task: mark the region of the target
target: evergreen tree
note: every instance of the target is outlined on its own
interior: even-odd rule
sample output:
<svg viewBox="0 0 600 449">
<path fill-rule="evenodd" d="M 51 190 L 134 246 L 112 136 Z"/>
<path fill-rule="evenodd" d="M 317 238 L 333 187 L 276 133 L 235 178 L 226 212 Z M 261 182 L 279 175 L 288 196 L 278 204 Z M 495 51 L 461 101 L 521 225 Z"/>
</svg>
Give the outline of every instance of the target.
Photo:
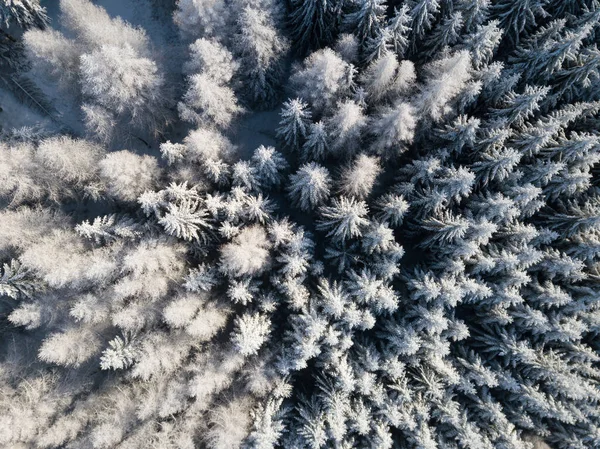
<svg viewBox="0 0 600 449">
<path fill-rule="evenodd" d="M 304 62 L 303 69 L 299 70 L 291 77 L 290 82 L 294 86 L 299 97 L 308 103 L 312 108 L 314 113 L 321 112 L 324 108 L 332 106 L 338 98 L 349 91 L 353 84 L 352 76 L 353 72 L 352 66 L 344 61 L 334 52 L 330 49 L 326 49 L 317 51 L 308 56 Z"/>
<path fill-rule="evenodd" d="M 368 211 L 366 203 L 349 198 L 343 197 L 338 198 L 333 198 L 331 206 L 324 206 L 319 209 L 321 219 L 317 223 L 317 229 L 327 231 L 329 236 L 338 241 L 343 241 L 349 238 L 360 236 L 364 227 L 367 225 L 368 221 L 365 217 Z"/>
<path fill-rule="evenodd" d="M 314 163 L 304 164 L 295 174 L 290 176 L 290 183 L 288 188 L 289 194 L 293 202 L 304 211 L 308 211 L 318 206 L 328 199 L 331 187 L 331 178 L 327 169 Z"/>
<path fill-rule="evenodd" d="M 290 23 L 291 21 L 292 38 L 295 45 L 300 51 L 312 50 L 316 50 L 332 42 L 337 32 L 337 22 L 341 9 L 341 2 L 322 0 L 314 0 L 306 1 L 294 0 L 291 4 Z"/>
<path fill-rule="evenodd" d="M 544 9 L 545 1 L 535 0 L 527 0 L 523 2 L 512 0 L 501 0 L 492 6 L 492 10 L 493 16 L 498 18 L 502 28 L 506 30 L 506 35 L 511 42 L 517 44 L 519 43 L 521 33 L 530 29 L 536 25 L 536 19 L 546 17 L 547 13 Z"/>
<path fill-rule="evenodd" d="M 383 28 L 383 21 L 385 13 L 385 9 L 384 0 L 360 0 L 357 4 L 357 9 L 347 14 L 344 18 L 345 26 L 353 31 L 357 37 L 359 42 L 365 44 L 380 34 Z"/>
<path fill-rule="evenodd" d="M 340 192 L 346 196 L 351 197 L 355 197 L 359 199 L 363 199 L 371 193 L 377 178 L 381 171 L 381 167 L 377 158 L 367 156 L 363 154 L 356 158 L 354 162 L 343 171 L 340 180 Z"/>
<path fill-rule="evenodd" d="M 384 111 L 381 116 L 375 118 L 371 126 L 371 128 L 374 138 L 372 145 L 373 150 L 379 154 L 386 157 L 392 157 L 399 153 L 407 150 L 403 144 L 412 143 L 416 126 L 416 119 L 414 115 L 414 109 L 410 104 L 404 103 L 399 103 L 393 108 L 389 108 Z"/>
<path fill-rule="evenodd" d="M 440 3 L 436 0 L 413 0 L 408 4 L 410 8 L 410 16 L 412 17 L 411 28 L 413 39 L 413 50 L 417 39 L 422 38 L 426 31 L 428 31 L 432 26 L 434 20 L 440 9 Z"/>
<path fill-rule="evenodd" d="M 0 20 L 4 22 L 7 27 L 9 26 L 11 22 L 15 22 L 23 28 L 37 27 L 43 29 L 49 24 L 49 18 L 45 8 L 41 6 L 39 0 L 21 0 L 17 1 L 9 0 L 5 0 L 0 5 Z"/>
<path fill-rule="evenodd" d="M 307 134 L 307 128 L 310 122 L 311 114 L 306 104 L 302 100 L 297 98 L 284 103 L 281 113 L 281 117 L 280 126 L 277 130 L 278 136 L 284 141 L 285 145 L 292 149 L 296 150 L 302 145 L 303 141 Z"/>
<path fill-rule="evenodd" d="M 310 124 L 307 137 L 302 149 L 304 158 L 307 159 L 319 160 L 323 159 L 328 152 L 329 151 L 327 131 L 323 122 L 321 121 Z"/>
<path fill-rule="evenodd" d="M 288 44 L 282 37 L 277 29 L 272 15 L 248 5 L 241 10 L 237 18 L 237 32 L 233 39 L 235 52 L 240 62 L 240 69 L 249 76 L 244 81 L 247 87 L 244 92 L 248 102 L 256 106 L 266 107 L 271 104 L 277 97 L 282 75 L 282 58 L 287 49 Z"/>
<path fill-rule="evenodd" d="M 394 10 L 394 15 L 391 17 L 387 26 L 390 35 L 391 45 L 394 51 L 399 57 L 403 57 L 404 53 L 409 45 L 408 35 L 411 30 L 410 23 L 411 20 L 409 12 L 409 8 L 407 4 L 403 4 L 400 9 L 396 8 Z"/>
</svg>

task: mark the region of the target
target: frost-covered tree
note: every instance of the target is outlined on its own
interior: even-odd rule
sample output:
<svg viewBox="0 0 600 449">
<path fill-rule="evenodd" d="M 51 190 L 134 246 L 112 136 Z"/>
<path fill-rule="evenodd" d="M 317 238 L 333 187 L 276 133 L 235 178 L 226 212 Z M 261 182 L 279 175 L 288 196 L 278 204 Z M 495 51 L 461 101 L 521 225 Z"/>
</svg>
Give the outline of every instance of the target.
<svg viewBox="0 0 600 449">
<path fill-rule="evenodd" d="M 237 100 L 232 89 L 223 85 L 208 75 L 201 73 L 193 75 L 188 78 L 188 89 L 178 106 L 179 114 L 183 120 L 198 124 L 213 124 L 222 127 L 227 127 L 231 122 L 235 115 L 242 111 L 241 107 L 237 104 Z"/>
<path fill-rule="evenodd" d="M 523 2 L 519 2 L 512 0 L 502 0 L 493 5 L 492 10 L 496 16 L 500 18 L 502 28 L 506 30 L 508 35 L 512 42 L 519 43 L 519 37 L 523 31 L 525 31 L 531 27 L 536 25 L 536 18 L 543 18 L 547 16 L 544 6 L 545 1 L 533 0 L 527 0 Z"/>
<path fill-rule="evenodd" d="M 11 22 L 15 22 L 20 26 L 24 28 L 34 27 L 43 28 L 48 24 L 49 20 L 46 9 L 41 5 L 39 0 L 3 0 L 0 4 L 0 20 L 4 22 L 6 26 L 9 26 Z"/>
<path fill-rule="evenodd" d="M 383 0 L 362 0 L 357 2 L 356 9 L 346 15 L 344 19 L 346 27 L 352 29 L 360 43 L 366 43 L 370 39 L 374 38 L 378 33 L 383 24 L 383 19 L 385 12 L 385 4 Z"/>
<path fill-rule="evenodd" d="M 343 2 L 338 1 L 316 0 L 303 1 L 301 0 L 295 0 L 291 2 L 290 11 L 290 18 L 293 43 L 300 51 L 311 50 L 315 50 L 323 46 L 331 43 L 337 32 L 338 21 L 342 11 Z"/>
<path fill-rule="evenodd" d="M 342 95 L 348 92 L 353 83 L 352 74 L 352 66 L 340 58 L 335 52 L 328 48 L 317 51 L 307 57 L 303 64 L 303 68 L 294 73 L 290 81 L 294 87 L 299 97 L 308 103 L 315 110 L 321 112 L 323 108 L 330 107 Z"/>
<path fill-rule="evenodd" d="M 376 207 L 379 211 L 377 217 L 380 221 L 386 222 L 393 226 L 397 226 L 401 225 L 404 217 L 409 208 L 409 204 L 402 196 L 393 194 L 386 194 L 378 199 L 376 203 Z"/>
<path fill-rule="evenodd" d="M 267 188 L 279 185 L 282 181 L 283 176 L 282 172 L 288 168 L 288 164 L 282 154 L 276 151 L 274 147 L 266 147 L 262 145 L 255 150 L 251 159 L 251 163 L 254 169 L 257 180 L 260 186 Z"/>
<path fill-rule="evenodd" d="M 190 74 L 187 79 L 187 90 L 178 104 L 179 117 L 183 120 L 198 124 L 214 125 L 225 128 L 229 125 L 234 116 L 242 111 L 235 94 L 230 85 L 238 66 L 233 60 L 233 55 L 217 41 L 200 38 L 190 45 L 191 57 L 184 67 Z"/>
<path fill-rule="evenodd" d="M 201 239 L 206 239 L 201 229 L 210 227 L 208 220 L 206 211 L 201 208 L 199 204 L 191 199 L 184 199 L 178 204 L 170 203 L 166 212 L 158 221 L 164 227 L 165 231 L 169 234 L 185 240 Z"/>
<path fill-rule="evenodd" d="M 89 53 L 82 54 L 80 58 L 80 73 L 81 91 L 85 99 L 92 102 L 94 106 L 105 109 L 107 113 L 126 117 L 127 122 L 136 127 L 142 128 L 159 126 L 165 117 L 161 111 L 164 103 L 163 92 L 165 80 L 159 73 L 156 64 L 150 59 L 139 55 L 131 46 L 126 45 L 122 47 L 103 46 Z M 92 121 L 88 126 L 95 128 L 96 124 Z"/>
<path fill-rule="evenodd" d="M 106 183 L 108 189 L 108 193 L 117 199 L 128 201 L 135 201 L 144 191 L 153 189 L 158 179 L 160 171 L 156 159 L 146 155 L 140 156 L 126 150 L 121 151 L 108 154 L 103 160 L 99 162 L 100 176 Z"/>
<path fill-rule="evenodd" d="M 272 104 L 277 97 L 282 76 L 283 64 L 282 60 L 289 44 L 281 35 L 276 26 L 272 13 L 265 9 L 259 9 L 248 5 L 241 10 L 236 20 L 237 32 L 232 38 L 234 51 L 240 63 L 240 70 L 245 74 L 244 83 L 245 87 L 244 94 L 248 102 L 256 106 L 264 108 Z"/>
<path fill-rule="evenodd" d="M 454 100 L 460 92 L 468 86 L 466 83 L 471 80 L 471 57 L 468 51 L 461 51 L 453 55 L 430 63 L 426 68 L 428 76 L 427 81 L 422 91 L 418 100 L 418 106 L 424 115 L 431 117 L 434 121 L 438 120 L 451 109 L 450 102 Z"/>
<path fill-rule="evenodd" d="M 236 348 L 242 355 L 246 356 L 251 355 L 256 353 L 264 343 L 270 331 L 270 322 L 266 317 L 258 314 L 247 314 L 235 319 L 235 331 L 232 336 L 232 342 Z"/>
<path fill-rule="evenodd" d="M 427 54 L 431 57 L 443 49 L 455 44 L 459 39 L 461 31 L 463 27 L 463 17 L 461 12 L 457 11 L 442 20 L 432 31 L 425 40 L 423 45 L 427 50 Z"/>
<path fill-rule="evenodd" d="M 204 38 L 200 38 L 195 41 L 189 46 L 190 54 L 190 58 L 184 65 L 184 70 L 188 73 L 192 74 L 197 73 L 203 73 L 211 77 L 212 79 L 221 83 L 229 83 L 239 68 L 239 64 L 234 58 L 232 53 L 218 41 Z"/>
<path fill-rule="evenodd" d="M 46 199 L 58 203 L 71 199 L 87 197 L 97 199 L 106 193 L 106 186 L 101 179 L 100 170 L 100 163 L 105 154 L 104 149 L 93 143 L 83 140 L 62 136 L 44 139 L 37 145 L 13 143 L 9 146 L 0 146 L 0 153 L 4 161 L 0 174 L 3 181 L 0 195 L 7 199 L 11 205 L 18 205 L 28 201 L 40 201 Z"/>
<path fill-rule="evenodd" d="M 371 193 L 377 178 L 381 171 L 381 167 L 377 158 L 368 156 L 363 154 L 357 157 L 355 161 L 342 172 L 340 182 L 340 191 L 343 195 L 360 199 L 364 199 Z"/>
<path fill-rule="evenodd" d="M 328 148 L 329 150 L 327 131 L 323 122 L 321 121 L 310 124 L 307 137 L 302 149 L 304 158 L 309 159 L 319 160 L 323 159 L 328 152 Z"/>
<path fill-rule="evenodd" d="M 368 220 L 365 218 L 368 212 L 368 208 L 365 202 L 361 201 L 357 201 L 352 198 L 342 197 L 332 199 L 331 206 L 324 206 L 320 208 L 320 219 L 317 225 L 317 229 L 327 231 L 329 236 L 333 237 L 334 240 L 343 241 L 349 238 L 360 236 L 364 227 L 368 224 Z"/>
<path fill-rule="evenodd" d="M 90 134 L 107 142 L 114 137 L 117 128 L 123 136 L 131 135 L 130 127 L 145 134 L 156 135 L 169 121 L 168 100 L 165 76 L 155 60 L 156 55 L 145 32 L 121 20 L 111 19 L 104 9 L 86 0 L 61 0 L 60 5 L 66 35 L 50 29 L 44 31 L 32 30 L 27 32 L 24 39 L 29 59 L 33 64 L 53 77 L 63 80 L 63 90 L 75 92 L 77 102 L 81 101 L 82 111 Z M 68 77 L 64 75 L 65 62 L 70 69 Z"/>
<path fill-rule="evenodd" d="M 226 273 L 235 276 L 254 275 L 265 270 L 269 263 L 269 250 L 270 244 L 263 228 L 259 226 L 253 226 L 244 229 L 235 237 L 231 243 L 224 245 L 221 251 L 221 269 Z"/>
<path fill-rule="evenodd" d="M 410 26 L 413 38 L 413 42 L 415 42 L 423 36 L 432 26 L 433 22 L 440 10 L 440 2 L 437 0 L 413 0 L 407 3 L 410 8 L 410 15 L 412 19 Z"/>
<path fill-rule="evenodd" d="M 315 163 L 304 164 L 296 173 L 290 175 L 290 182 L 288 187 L 289 195 L 293 203 L 306 212 L 322 204 L 329 197 L 331 189 L 331 178 L 329 172 L 326 168 Z"/>
<path fill-rule="evenodd" d="M 280 125 L 277 131 L 278 136 L 281 138 L 285 145 L 291 149 L 297 150 L 304 140 L 308 131 L 307 129 L 311 118 L 311 113 L 307 106 L 307 104 L 300 99 L 297 98 L 284 103 L 281 113 Z"/>
<path fill-rule="evenodd" d="M 39 356 L 41 360 L 59 365 L 72 366 L 77 367 L 86 361 L 99 350 L 99 341 L 94 335 L 86 332 L 80 332 L 75 329 L 53 334 L 44 341 L 39 351 Z"/>
<path fill-rule="evenodd" d="M 214 37 L 221 40 L 227 36 L 227 31 L 226 27 L 230 16 L 230 11 L 227 7 L 225 2 L 221 0 L 177 0 L 177 6 L 173 17 L 180 30 L 189 38 L 210 37 Z"/>
<path fill-rule="evenodd" d="M 363 75 L 363 84 L 368 96 L 369 102 L 377 102 L 383 99 L 407 92 L 413 85 L 416 78 L 414 70 L 414 65 L 409 61 L 403 61 L 399 64 L 396 57 L 392 52 L 383 55 L 371 63 Z"/>
<path fill-rule="evenodd" d="M 352 156 L 360 145 L 361 139 L 361 134 L 367 122 L 366 118 L 361 107 L 353 101 L 345 101 L 339 103 L 333 116 L 328 119 L 326 123 L 327 131 L 330 137 L 330 151 L 335 154 L 347 156 Z"/>
</svg>

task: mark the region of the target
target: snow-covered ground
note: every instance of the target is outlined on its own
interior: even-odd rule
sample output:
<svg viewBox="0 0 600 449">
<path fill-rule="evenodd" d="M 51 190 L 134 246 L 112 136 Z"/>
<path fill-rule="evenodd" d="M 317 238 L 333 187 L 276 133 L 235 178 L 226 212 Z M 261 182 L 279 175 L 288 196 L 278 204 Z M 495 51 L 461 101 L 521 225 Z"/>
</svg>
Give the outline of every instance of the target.
<svg viewBox="0 0 600 449">
<path fill-rule="evenodd" d="M 231 139 L 238 147 L 239 153 L 242 159 L 249 159 L 255 149 L 261 145 L 268 146 L 275 146 L 275 129 L 278 127 L 280 107 L 273 110 L 253 113 L 249 113 L 240 120 L 232 134 Z"/>
</svg>

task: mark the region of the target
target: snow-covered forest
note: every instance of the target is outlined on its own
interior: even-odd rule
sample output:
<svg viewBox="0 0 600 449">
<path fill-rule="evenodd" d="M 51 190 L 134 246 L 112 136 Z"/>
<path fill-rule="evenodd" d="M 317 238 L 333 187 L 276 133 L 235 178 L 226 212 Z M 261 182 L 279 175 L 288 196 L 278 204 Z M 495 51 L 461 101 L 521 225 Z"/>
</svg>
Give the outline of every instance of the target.
<svg viewBox="0 0 600 449">
<path fill-rule="evenodd" d="M 600 449 L 600 0 L 0 0 L 0 447 L 10 449 L 352 449 Z"/>
</svg>

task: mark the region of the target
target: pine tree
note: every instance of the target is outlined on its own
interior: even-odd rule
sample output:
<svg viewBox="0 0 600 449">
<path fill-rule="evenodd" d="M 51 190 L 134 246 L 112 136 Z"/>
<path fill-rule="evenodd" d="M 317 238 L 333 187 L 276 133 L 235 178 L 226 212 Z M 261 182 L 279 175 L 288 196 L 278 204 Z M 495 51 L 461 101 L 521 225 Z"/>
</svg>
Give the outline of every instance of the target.
<svg viewBox="0 0 600 449">
<path fill-rule="evenodd" d="M 515 124 L 520 125 L 527 119 L 533 116 L 536 111 L 539 110 L 539 104 L 546 96 L 550 89 L 547 87 L 536 87 L 527 85 L 522 95 L 511 92 L 504 97 L 503 103 L 499 109 L 493 111 L 493 117 L 501 118 L 505 118 L 508 124 Z"/>
<path fill-rule="evenodd" d="M 378 176 L 381 171 L 380 162 L 377 158 L 367 156 L 363 154 L 357 157 L 354 162 L 343 171 L 340 180 L 340 192 L 347 197 L 355 197 L 359 199 L 365 199 L 371 192 Z"/>
<path fill-rule="evenodd" d="M 461 29 L 463 28 L 463 20 L 462 13 L 458 12 L 454 12 L 450 16 L 443 19 L 432 31 L 424 41 L 424 47 L 428 49 L 426 55 L 430 57 L 436 54 L 441 50 L 446 47 L 454 45 L 458 41 Z"/>
<path fill-rule="evenodd" d="M 352 73 L 353 75 L 353 67 L 349 64 L 341 59 L 338 54 L 327 48 L 313 53 L 306 58 L 303 64 L 303 68 L 298 71 L 291 77 L 290 82 L 299 97 L 310 105 L 314 113 L 321 112 L 324 108 L 329 107 L 343 94 L 348 92 L 353 84 Z"/>
<path fill-rule="evenodd" d="M 107 193 L 116 199 L 124 201 L 135 201 L 143 192 L 154 188 L 159 175 L 159 170 L 157 162 L 154 158 L 146 155 L 140 156 L 126 150 L 110 153 L 99 163 L 100 177 L 108 184 Z"/>
<path fill-rule="evenodd" d="M 384 0 L 362 0 L 358 2 L 358 8 L 344 17 L 345 26 L 350 29 L 354 30 L 355 35 L 358 37 L 359 42 L 364 43 L 378 35 L 380 30 L 383 26 L 383 20 L 385 13 Z"/>
<path fill-rule="evenodd" d="M 322 204 L 329 197 L 331 185 L 331 178 L 327 169 L 315 163 L 304 164 L 295 174 L 290 176 L 290 183 L 288 189 L 289 195 L 296 206 L 305 211 L 309 211 Z"/>
<path fill-rule="evenodd" d="M 307 137 L 302 149 L 303 153 L 303 158 L 306 160 L 323 160 L 329 151 L 327 131 L 323 122 L 320 121 L 315 123 L 310 124 Z"/>
<path fill-rule="evenodd" d="M 195 74 L 188 78 L 188 89 L 178 106 L 179 115 L 182 119 L 199 125 L 214 124 L 220 127 L 227 127 L 231 122 L 235 115 L 240 113 L 242 109 L 238 104 L 234 93 L 232 89 L 217 82 L 207 75 L 203 74 Z"/>
<path fill-rule="evenodd" d="M 502 0 L 491 6 L 493 17 L 497 17 L 500 21 L 501 27 L 507 31 L 506 35 L 514 45 L 519 43 L 521 34 L 536 25 L 536 18 L 546 18 L 547 14 L 544 8 L 545 1 L 535 0 L 528 0 L 521 2 L 514 0 Z"/>
<path fill-rule="evenodd" d="M 280 126 L 277 130 L 277 134 L 290 149 L 297 150 L 302 144 L 307 134 L 307 128 L 310 122 L 311 114 L 307 104 L 298 98 L 284 102 L 281 114 Z"/>
<path fill-rule="evenodd" d="M 404 53 L 408 47 L 409 43 L 408 35 L 411 30 L 411 28 L 409 24 L 411 20 L 409 12 L 409 8 L 407 4 L 403 4 L 400 9 L 394 7 L 394 15 L 390 19 L 387 26 L 390 34 L 391 46 L 400 59 L 404 56 Z"/>
<path fill-rule="evenodd" d="M 412 17 L 411 28 L 413 39 L 413 49 L 417 39 L 422 38 L 426 31 L 430 29 L 433 23 L 435 16 L 439 13 L 440 5 L 438 0 L 414 0 L 407 4 L 410 6 L 410 16 Z"/>
<path fill-rule="evenodd" d="M 265 107 L 273 103 L 277 96 L 282 74 L 282 57 L 287 50 L 288 44 L 281 36 L 275 25 L 272 15 L 248 5 L 241 10 L 237 18 L 237 32 L 233 40 L 236 55 L 240 62 L 240 70 L 248 76 L 244 81 L 248 88 L 246 92 L 247 101 L 256 106 Z"/>
<path fill-rule="evenodd" d="M 332 237 L 334 240 L 342 242 L 350 238 L 361 236 L 364 227 L 368 224 L 368 220 L 364 217 L 368 214 L 368 208 L 365 202 L 361 201 L 357 201 L 351 198 L 341 197 L 332 199 L 331 206 L 323 206 L 319 209 L 320 219 L 317 223 L 317 229 L 327 231 L 327 236 Z"/>
<path fill-rule="evenodd" d="M 371 132 L 375 138 L 371 144 L 373 151 L 387 158 L 393 157 L 399 153 L 406 151 L 406 144 L 411 143 L 414 137 L 415 130 L 417 123 L 414 115 L 415 111 L 413 107 L 407 103 L 399 103 L 395 107 L 386 109 L 380 116 L 375 118 L 371 125 Z"/>
<path fill-rule="evenodd" d="M 126 46 L 122 48 L 106 47 L 81 56 L 82 94 L 90 98 L 99 105 L 118 114 L 127 111 L 131 121 L 135 124 L 137 120 L 145 120 L 160 112 L 160 105 L 164 101 L 161 97 L 164 80 L 159 74 L 157 66 L 154 62 L 135 53 L 133 48 Z"/>
<path fill-rule="evenodd" d="M 597 203 L 597 199 L 593 197 L 593 201 L 580 206 L 574 202 L 562 207 L 559 213 L 548 216 L 547 220 L 551 223 L 551 227 L 562 232 L 565 237 L 569 237 L 577 233 L 591 229 L 595 229 L 598 224 Z"/>
<path fill-rule="evenodd" d="M 266 147 L 262 145 L 255 150 L 251 159 L 251 162 L 257 177 L 259 185 L 263 187 L 272 187 L 277 186 L 281 183 L 283 176 L 282 172 L 288 168 L 288 164 L 282 154 L 276 151 L 274 147 Z"/>
<path fill-rule="evenodd" d="M 409 61 L 404 61 L 399 64 L 394 54 L 390 52 L 383 55 L 370 64 L 363 75 L 361 80 L 368 95 L 367 98 L 370 104 L 406 91 L 412 85 L 416 77 L 414 73 L 414 66 Z"/>
<path fill-rule="evenodd" d="M 474 68 L 481 68 L 486 64 L 490 63 L 501 41 L 503 35 L 503 31 L 499 26 L 499 22 L 495 20 L 483 25 L 478 26 L 475 32 L 470 33 L 465 40 L 466 47 L 472 55 Z"/>
<path fill-rule="evenodd" d="M 522 78 L 524 82 L 537 81 L 549 81 L 555 72 L 560 70 L 565 62 L 575 61 L 585 39 L 591 34 L 595 22 L 587 22 L 572 31 L 568 29 L 563 32 L 567 21 L 559 19 L 550 23 L 535 34 L 521 47 L 517 50 L 517 54 L 513 59 L 516 69 L 523 72 Z"/>
<path fill-rule="evenodd" d="M 127 368 L 133 364 L 135 360 L 135 352 L 127 340 L 124 340 L 118 336 L 109 342 L 110 347 L 104 350 L 100 360 L 100 366 L 102 370 L 112 369 L 114 370 Z"/>
<path fill-rule="evenodd" d="M 570 67 L 559 70 L 556 74 L 556 78 L 558 82 L 557 92 L 557 99 L 564 98 L 568 101 L 579 99 L 584 95 L 592 95 L 592 99 L 596 99 L 591 92 L 594 85 L 594 80 L 597 80 L 599 76 L 598 68 L 600 63 L 600 54 L 596 46 L 586 48 L 581 51 L 576 60 L 576 64 Z"/>
<path fill-rule="evenodd" d="M 200 38 L 195 41 L 189 46 L 190 56 L 189 60 L 184 64 L 184 69 L 188 74 L 203 73 L 220 83 L 229 83 L 239 69 L 239 63 L 234 58 L 232 53 L 225 47 L 217 41 L 213 39 Z"/>
<path fill-rule="evenodd" d="M 39 0 L 21 0 L 17 1 L 7 0 L 0 4 L 0 20 L 4 22 L 7 27 L 9 26 L 11 22 L 15 22 L 23 28 L 37 27 L 43 29 L 48 25 L 50 19 L 49 18 L 44 7 L 40 5 Z"/>
<path fill-rule="evenodd" d="M 361 107 L 353 101 L 344 101 L 339 104 L 334 114 L 326 122 L 327 131 L 329 136 L 332 136 L 330 146 L 330 151 L 337 155 L 352 156 L 358 148 L 360 144 L 361 133 L 366 124 L 366 118 Z"/>
<path fill-rule="evenodd" d="M 316 50 L 331 43 L 337 33 L 337 18 L 341 9 L 341 2 L 331 2 L 324 0 L 314 0 L 306 1 L 294 0 L 291 4 L 291 9 L 290 18 L 293 41 L 296 47 L 302 52 L 309 50 Z"/>
<path fill-rule="evenodd" d="M 167 206 L 167 210 L 163 217 L 159 218 L 159 223 L 163 226 L 168 234 L 187 240 L 199 239 L 205 241 L 207 240 L 206 230 L 212 228 L 207 219 L 207 215 L 206 211 L 199 207 L 199 203 L 186 199 L 177 204 L 171 203 Z"/>
<path fill-rule="evenodd" d="M 97 353 L 99 349 L 100 343 L 97 337 L 85 329 L 78 329 L 74 328 L 60 333 L 55 333 L 49 336 L 42 344 L 39 351 L 39 356 L 41 360 L 59 365 L 77 367 L 84 363 Z"/>
<path fill-rule="evenodd" d="M 237 277 L 248 275 L 255 275 L 265 270 L 269 263 L 269 252 L 270 244 L 267 239 L 266 233 L 262 227 L 257 225 L 245 228 L 234 238 L 232 242 L 223 246 L 221 250 L 221 268 L 224 272 Z"/>
<path fill-rule="evenodd" d="M 236 348 L 242 355 L 246 356 L 251 355 L 256 353 L 264 343 L 270 331 L 270 322 L 266 317 L 258 314 L 245 314 L 235 320 L 234 324 L 235 328 L 232 337 L 232 342 Z"/>
<path fill-rule="evenodd" d="M 463 17 L 465 25 L 465 29 L 468 31 L 472 31 L 477 27 L 483 25 L 488 16 L 490 11 L 491 1 L 489 0 L 459 0 L 455 6 L 458 11 L 460 11 Z"/>
<path fill-rule="evenodd" d="M 396 227 L 400 226 L 402 223 L 405 215 L 409 208 L 409 204 L 402 196 L 393 194 L 385 194 L 377 200 L 375 208 L 379 210 L 376 216 L 380 221 L 389 223 L 389 225 Z"/>
<path fill-rule="evenodd" d="M 423 89 L 418 102 L 418 108 L 424 115 L 429 116 L 435 121 L 440 120 L 450 108 L 449 103 L 455 99 L 471 78 L 471 56 L 468 52 L 463 50 L 442 59 L 433 62 L 427 65 L 428 79 Z"/>
<path fill-rule="evenodd" d="M 229 23 L 231 12 L 227 7 L 224 1 L 218 0 L 178 0 L 176 9 L 173 15 L 173 19 L 183 33 L 188 37 L 193 38 L 197 38 L 202 36 L 213 37 L 217 39 L 225 39 L 228 35 L 227 27 Z"/>
<path fill-rule="evenodd" d="M 32 279 L 28 269 L 22 267 L 20 263 L 16 260 L 13 259 L 8 263 L 3 264 L 3 273 L 1 278 L 0 276 L 0 295 L 9 297 L 13 299 L 17 299 L 23 297 L 30 297 L 38 284 Z"/>
</svg>

